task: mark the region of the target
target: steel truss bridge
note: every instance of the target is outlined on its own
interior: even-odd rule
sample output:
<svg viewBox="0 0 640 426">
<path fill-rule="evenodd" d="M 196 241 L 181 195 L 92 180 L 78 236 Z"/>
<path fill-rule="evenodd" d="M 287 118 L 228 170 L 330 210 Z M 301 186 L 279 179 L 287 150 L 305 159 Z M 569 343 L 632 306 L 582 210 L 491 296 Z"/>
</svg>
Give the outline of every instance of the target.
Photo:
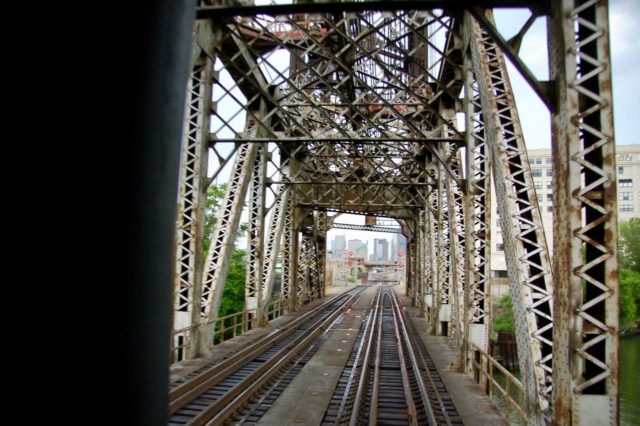
<svg viewBox="0 0 640 426">
<path fill-rule="evenodd" d="M 492 306 L 490 295 L 491 233 L 491 193 L 496 195 L 517 330 L 516 335 L 527 417 L 531 424 L 618 424 L 618 315 L 616 185 L 609 41 L 608 5 L 606 0 L 430 0 L 422 1 L 298 2 L 276 5 L 254 5 L 246 1 L 201 1 L 197 8 L 191 42 L 180 161 L 172 351 L 174 361 L 211 354 L 214 328 L 244 205 L 248 212 L 246 307 L 262 325 L 274 295 L 288 312 L 325 295 L 326 234 L 339 212 L 397 219 L 407 239 L 407 296 L 430 321 L 432 333 L 457 338 L 464 367 L 468 372 L 476 350 L 488 351 Z M 547 107 L 551 116 L 555 208 L 552 259 L 547 248 L 525 143 L 506 65 L 507 57 Z M 550 80 L 540 81 L 522 60 L 519 44 L 536 18 L 547 22 Z M 495 26 L 492 9 L 505 7 L 524 8 L 531 16 L 515 36 L 507 40 Z M 203 241 L 207 189 L 214 182 L 227 182 L 206 256 Z M 282 261 L 281 294 L 273 295 L 276 265 Z"/>
</svg>

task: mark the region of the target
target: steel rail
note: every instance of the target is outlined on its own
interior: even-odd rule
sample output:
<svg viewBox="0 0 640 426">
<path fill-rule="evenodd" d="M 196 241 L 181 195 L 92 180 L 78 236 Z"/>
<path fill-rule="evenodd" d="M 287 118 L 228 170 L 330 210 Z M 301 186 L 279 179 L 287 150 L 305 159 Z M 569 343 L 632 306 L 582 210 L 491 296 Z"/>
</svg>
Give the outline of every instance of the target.
<svg viewBox="0 0 640 426">
<path fill-rule="evenodd" d="M 382 314 L 380 317 L 378 327 L 375 364 L 374 365 L 374 374 L 372 386 L 372 390 L 369 417 L 369 425 L 371 426 L 375 425 L 378 414 L 379 389 L 380 383 L 380 357 L 382 346 Z"/>
<path fill-rule="evenodd" d="M 357 424 L 357 420 L 360 409 L 360 405 L 364 391 L 367 374 L 367 368 L 369 364 L 373 339 L 373 334 L 375 329 L 375 325 L 379 315 L 379 308 L 382 289 L 379 289 L 376 295 L 374 310 L 367 323 L 364 336 L 368 335 L 364 357 L 361 363 L 361 372 L 349 424 L 352 426 Z M 356 373 L 361 352 L 365 342 L 365 338 L 363 338 L 360 343 L 355 361 L 351 371 L 336 419 L 334 424 L 337 425 L 341 423 L 342 414 L 346 407 L 349 397 L 349 392 L 352 386 Z"/>
<path fill-rule="evenodd" d="M 294 333 L 297 329 L 314 316 L 342 298 L 347 297 L 351 300 L 354 296 L 346 292 L 332 298 L 326 302 L 302 315 L 291 322 L 286 328 L 275 330 L 265 335 L 252 345 L 241 350 L 231 357 L 224 360 L 201 373 L 197 376 L 171 390 L 169 394 L 169 415 L 173 414 L 198 396 L 230 375 L 242 365 Z"/>
<path fill-rule="evenodd" d="M 403 341 L 407 348 L 412 367 L 415 373 L 416 379 L 424 405 L 426 414 L 431 425 L 436 425 L 440 424 L 436 419 L 428 392 L 422 376 L 420 366 L 416 358 L 414 349 L 407 331 L 407 328 L 395 294 L 392 290 L 390 298 L 393 306 L 394 319 L 398 322 L 402 331 Z M 445 417 L 446 425 L 451 425 L 450 419 L 439 395 L 435 384 L 423 359 L 422 362 L 425 367 L 425 371 L 430 382 L 433 392 L 432 392 L 439 402 L 441 411 Z M 397 338 L 401 341 L 399 337 Z"/>
<path fill-rule="evenodd" d="M 341 309 L 337 308 L 317 325 L 312 326 L 307 333 L 303 334 L 275 354 L 260 367 L 244 378 L 223 396 L 208 407 L 187 424 L 188 426 L 215 425 L 220 425 L 242 406 L 256 392 L 288 363 L 302 351 L 335 322 L 342 313 Z M 342 306 L 355 299 L 358 294 L 351 295 Z M 209 419 L 211 415 L 215 416 Z"/>
<path fill-rule="evenodd" d="M 407 412 L 411 426 L 417 426 L 417 412 L 412 391 L 411 392 L 408 367 L 405 360 L 402 337 L 404 337 L 404 344 L 408 345 L 406 331 L 404 328 L 404 323 L 398 320 L 396 311 L 393 309 L 395 300 L 388 292 L 383 295 L 389 298 L 394 319 L 394 331 L 398 344 L 398 350 L 400 367 L 407 406 Z M 420 388 L 421 394 L 425 407 L 430 407 L 428 396 L 424 387 L 424 383 Z M 418 383 L 420 386 L 419 369 L 412 356 L 412 366 Z M 399 329 L 402 328 L 403 334 Z M 413 354 L 409 353 L 410 357 Z"/>
</svg>

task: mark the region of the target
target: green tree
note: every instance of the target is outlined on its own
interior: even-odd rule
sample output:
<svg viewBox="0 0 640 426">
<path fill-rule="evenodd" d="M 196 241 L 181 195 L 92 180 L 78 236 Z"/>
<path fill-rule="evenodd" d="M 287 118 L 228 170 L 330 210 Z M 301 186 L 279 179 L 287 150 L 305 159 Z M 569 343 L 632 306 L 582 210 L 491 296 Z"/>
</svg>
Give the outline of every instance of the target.
<svg viewBox="0 0 640 426">
<path fill-rule="evenodd" d="M 619 273 L 620 303 L 620 322 L 622 327 L 632 325 L 640 321 L 640 273 L 627 269 L 620 268 Z"/>
<path fill-rule="evenodd" d="M 505 294 L 499 301 L 497 307 L 497 311 L 494 317 L 493 322 L 493 329 L 495 333 L 502 332 L 515 332 L 515 317 L 514 319 L 512 300 L 509 294 Z"/>
<path fill-rule="evenodd" d="M 223 184 L 217 185 L 213 184 L 208 187 L 205 209 L 205 218 L 204 241 L 204 248 L 205 257 L 208 252 L 210 244 L 211 235 L 217 219 L 217 213 L 219 209 L 219 205 L 225 194 L 227 184 Z"/>
<path fill-rule="evenodd" d="M 636 272 L 640 272 L 640 218 L 633 218 L 628 221 L 622 222 L 619 225 L 619 241 L 618 239 L 619 262 L 620 268 L 629 269 Z"/>
<path fill-rule="evenodd" d="M 233 253 L 228 272 L 219 312 L 219 316 L 223 316 L 229 314 L 242 311 L 244 309 L 245 295 L 246 260 L 245 259 L 245 250 L 235 249 Z"/>
</svg>

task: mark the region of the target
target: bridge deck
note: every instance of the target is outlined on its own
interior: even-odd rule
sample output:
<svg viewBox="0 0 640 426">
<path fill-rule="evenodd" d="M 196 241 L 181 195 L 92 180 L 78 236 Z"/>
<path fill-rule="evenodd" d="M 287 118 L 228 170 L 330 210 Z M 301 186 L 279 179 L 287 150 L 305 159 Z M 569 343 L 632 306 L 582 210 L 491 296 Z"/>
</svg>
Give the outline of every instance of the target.
<svg viewBox="0 0 640 426">
<path fill-rule="evenodd" d="M 347 360 L 368 306 L 371 302 L 374 293 L 373 288 L 366 291 L 361 300 L 350 310 L 336 327 L 329 333 L 319 349 L 260 420 L 257 424 L 270 425 L 320 425 Z M 452 370 L 456 352 L 453 339 L 445 337 L 431 336 L 424 332 L 421 337 L 434 361 L 461 418 L 465 425 L 506 425 L 507 423 L 496 407 L 483 392 L 481 388 L 465 375 Z M 171 383 L 206 364 L 220 360 L 228 353 L 235 351 L 268 332 L 270 329 L 254 329 L 245 334 L 216 346 L 212 358 L 186 361 L 171 366 Z M 322 299 L 305 306 L 299 313 L 290 314 L 272 321 L 272 328 L 283 326 L 304 312 L 321 303 Z M 427 321 L 423 318 L 417 318 L 407 299 L 402 296 L 402 300 L 414 322 L 419 330 L 428 330 Z M 333 288 L 327 289 L 327 296 L 343 292 L 345 288 Z M 398 294 L 404 293 L 403 288 Z"/>
</svg>

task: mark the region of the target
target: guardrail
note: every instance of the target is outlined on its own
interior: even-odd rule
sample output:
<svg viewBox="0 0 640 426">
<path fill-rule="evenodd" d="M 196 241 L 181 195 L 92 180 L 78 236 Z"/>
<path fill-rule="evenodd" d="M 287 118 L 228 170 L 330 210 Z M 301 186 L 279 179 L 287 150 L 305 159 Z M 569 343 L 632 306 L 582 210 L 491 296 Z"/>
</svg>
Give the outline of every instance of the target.
<svg viewBox="0 0 640 426">
<path fill-rule="evenodd" d="M 245 310 L 240 312 L 234 313 L 219 317 L 214 320 L 207 323 L 206 326 L 210 326 L 214 328 L 213 337 L 213 343 L 216 345 L 247 332 L 257 326 L 258 317 L 257 319 L 256 309 Z M 172 363 L 180 361 L 187 357 L 187 349 L 194 330 L 196 326 L 192 326 L 172 331 L 171 346 L 170 350 Z M 287 313 L 286 308 L 289 302 L 285 299 L 279 299 L 271 302 L 268 307 L 267 314 L 269 322 Z"/>
<path fill-rule="evenodd" d="M 472 376 L 476 382 L 482 385 L 490 399 L 493 399 L 494 389 L 500 394 L 504 403 L 503 409 L 505 418 L 509 419 L 510 412 L 514 412 L 517 416 L 521 424 L 527 424 L 527 418 L 525 412 L 514 397 L 516 393 L 521 397 L 523 394 L 523 386 L 520 380 L 488 354 L 471 344 L 474 355 L 471 360 L 472 366 Z M 504 387 L 494 378 L 494 368 L 504 375 L 505 381 Z"/>
</svg>

